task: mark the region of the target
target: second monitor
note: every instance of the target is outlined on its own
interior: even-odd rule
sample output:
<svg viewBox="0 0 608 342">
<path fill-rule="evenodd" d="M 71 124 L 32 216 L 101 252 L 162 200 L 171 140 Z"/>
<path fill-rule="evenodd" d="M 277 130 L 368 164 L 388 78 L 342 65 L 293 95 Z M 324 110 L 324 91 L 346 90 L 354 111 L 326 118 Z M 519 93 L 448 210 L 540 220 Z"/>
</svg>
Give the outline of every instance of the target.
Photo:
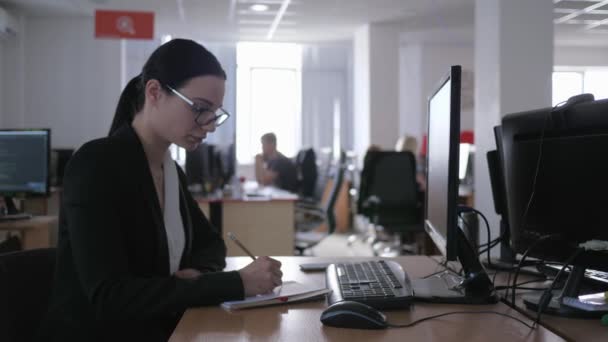
<svg viewBox="0 0 608 342">
<path fill-rule="evenodd" d="M 458 204 L 459 167 L 461 66 L 452 66 L 449 73 L 440 83 L 428 100 L 428 124 L 427 181 L 425 229 L 447 261 L 460 261 L 464 271 L 464 277 L 448 271 L 425 278 L 412 281 L 416 299 L 436 302 L 459 303 L 491 303 L 497 300 L 493 286 L 483 267 L 480 263 L 476 252 L 458 225 Z"/>
</svg>

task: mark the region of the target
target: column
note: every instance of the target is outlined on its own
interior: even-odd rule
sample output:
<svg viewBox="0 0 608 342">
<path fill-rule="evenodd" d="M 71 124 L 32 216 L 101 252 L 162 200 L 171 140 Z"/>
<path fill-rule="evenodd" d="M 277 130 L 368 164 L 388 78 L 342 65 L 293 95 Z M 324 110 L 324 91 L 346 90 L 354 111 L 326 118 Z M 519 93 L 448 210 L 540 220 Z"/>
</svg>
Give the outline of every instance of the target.
<svg viewBox="0 0 608 342">
<path fill-rule="evenodd" d="M 486 157 L 486 152 L 495 149 L 493 127 L 498 124 L 504 115 L 515 112 L 551 106 L 551 77 L 553 66 L 553 0 L 476 0 L 475 13 L 475 144 L 477 149 L 475 156 L 475 207 L 488 217 L 492 229 L 491 237 L 496 238 L 499 234 L 499 221 L 494 209 Z M 480 242 L 486 242 L 487 235 L 484 227 L 480 225 Z M 494 249 L 493 253 L 498 253 L 498 249 Z"/>
</svg>

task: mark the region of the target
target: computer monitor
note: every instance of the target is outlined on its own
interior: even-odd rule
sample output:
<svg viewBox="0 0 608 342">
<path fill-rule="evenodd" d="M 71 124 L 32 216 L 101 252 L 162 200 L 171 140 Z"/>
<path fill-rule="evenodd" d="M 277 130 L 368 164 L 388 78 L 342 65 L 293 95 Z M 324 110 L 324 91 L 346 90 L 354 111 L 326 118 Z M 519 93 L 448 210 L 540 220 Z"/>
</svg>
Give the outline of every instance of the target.
<svg viewBox="0 0 608 342">
<path fill-rule="evenodd" d="M 440 251 L 448 261 L 456 260 L 456 241 L 458 188 L 460 117 L 460 86 L 461 66 L 453 66 L 447 76 L 442 79 L 428 100 L 427 167 L 427 181 L 425 223 L 425 229 Z"/>
<path fill-rule="evenodd" d="M 608 192 L 608 159 L 604 158 L 608 147 L 608 100 L 577 103 L 570 101 L 559 108 L 547 108 L 506 115 L 502 120 L 502 159 L 512 246 L 517 253 L 528 252 L 529 256 L 556 262 L 563 262 L 573 255 L 579 244 L 592 239 L 608 240 L 608 218 L 603 199 Z M 567 280 L 570 284 L 564 292 L 564 296 L 577 297 L 585 267 L 608 271 L 608 255 L 604 253 L 594 253 L 586 252 L 574 260 L 571 275 L 579 278 Z M 553 308 L 555 313 L 572 314 L 558 303 Z M 534 308 L 535 304 L 530 300 L 525 303 Z"/>
<path fill-rule="evenodd" d="M 464 277 L 450 272 L 444 272 L 422 279 L 412 280 L 415 296 L 419 300 L 435 302 L 470 304 L 492 303 L 497 301 L 493 285 L 479 261 L 477 254 L 463 232 L 458 226 L 458 210 L 459 158 L 461 66 L 452 66 L 448 75 L 442 79 L 435 91 L 431 95 L 428 102 L 427 167 L 427 189 L 426 196 L 425 229 L 447 261 L 459 260 L 462 266 Z"/>
<path fill-rule="evenodd" d="M 4 196 L 8 214 L 15 214 L 16 210 L 12 200 L 12 196 L 45 196 L 49 194 L 50 186 L 49 166 L 50 160 L 50 129 L 0 129 L 0 195 Z"/>
<path fill-rule="evenodd" d="M 205 189 L 205 183 L 209 183 L 210 186 L 213 181 L 213 170 L 215 167 L 214 146 L 206 143 L 201 143 L 195 150 L 186 152 L 185 172 L 187 177 L 187 182 L 189 186 L 194 186 L 195 192 L 201 192 L 205 193 L 211 189 Z"/>
</svg>

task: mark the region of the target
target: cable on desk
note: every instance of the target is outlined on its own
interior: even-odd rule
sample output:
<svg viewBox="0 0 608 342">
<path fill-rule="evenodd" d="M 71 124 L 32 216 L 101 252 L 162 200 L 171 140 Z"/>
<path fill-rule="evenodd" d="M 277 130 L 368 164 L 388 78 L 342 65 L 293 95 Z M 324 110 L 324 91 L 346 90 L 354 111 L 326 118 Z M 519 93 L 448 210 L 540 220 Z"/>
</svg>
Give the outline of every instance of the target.
<svg viewBox="0 0 608 342">
<path fill-rule="evenodd" d="M 440 270 L 436 272 L 434 272 L 422 278 L 427 278 L 445 271 L 446 270 L 447 270 L 455 274 L 460 275 L 462 271 L 462 269 L 458 271 L 455 270 L 451 267 L 450 267 L 448 263 L 449 263 L 444 257 L 443 260 L 441 262 L 434 259 L 433 260 L 440 266 L 444 268 L 443 270 Z"/>
<path fill-rule="evenodd" d="M 531 325 L 516 317 L 508 314 L 502 313 L 495 311 L 455 311 L 453 312 L 449 312 L 436 315 L 429 316 L 418 319 L 412 322 L 406 324 L 402 324 L 398 325 L 389 323 L 388 326 L 394 328 L 402 328 L 411 327 L 425 321 L 445 316 L 459 314 L 493 314 L 503 316 L 517 321 L 522 324 L 531 329 L 535 328 L 534 324 Z"/>
<path fill-rule="evenodd" d="M 560 278 L 562 274 L 569 265 L 573 263 L 576 258 L 585 250 L 580 247 L 569 257 L 555 277 L 549 288 L 544 291 L 539 301 L 537 315 L 535 322 L 535 324 L 539 324 L 541 316 L 544 310 L 549 304 L 553 296 L 552 292 L 554 289 L 558 279 Z"/>
<path fill-rule="evenodd" d="M 513 282 L 515 286 L 517 283 L 517 279 L 519 275 L 522 266 L 523 266 L 524 262 L 528 255 L 536 246 L 545 241 L 549 239 L 554 238 L 559 235 L 554 234 L 552 235 L 545 235 L 541 237 L 529 246 L 524 253 L 517 266 L 515 272 Z M 515 305 L 515 289 L 513 289 L 512 294 L 512 299 L 511 301 L 512 305 Z M 508 300 L 509 288 L 506 288 L 505 295 L 503 299 Z M 509 273 L 507 284 L 510 284 L 511 273 Z"/>
</svg>

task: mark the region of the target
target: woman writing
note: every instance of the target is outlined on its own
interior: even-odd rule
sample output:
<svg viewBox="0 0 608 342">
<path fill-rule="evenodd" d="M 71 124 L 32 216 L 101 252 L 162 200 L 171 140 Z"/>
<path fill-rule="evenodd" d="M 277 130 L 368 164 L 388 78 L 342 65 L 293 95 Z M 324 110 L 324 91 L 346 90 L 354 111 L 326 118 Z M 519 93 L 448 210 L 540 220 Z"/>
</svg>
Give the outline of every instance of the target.
<svg viewBox="0 0 608 342">
<path fill-rule="evenodd" d="M 167 151 L 171 143 L 192 150 L 230 116 L 221 107 L 224 95 L 226 75 L 217 59 L 202 46 L 190 40 L 175 39 L 157 48 L 148 59 L 140 75 L 131 80 L 121 94 L 109 136 L 86 143 L 73 157 L 66 170 L 60 215 L 57 262 L 54 285 L 49 311 L 39 336 L 45 340 L 142 340 L 167 340 L 185 309 L 195 306 L 210 305 L 268 292 L 281 283 L 280 262 L 267 257 L 261 257 L 239 271 L 221 272 L 225 265 L 226 248 L 222 237 L 208 222 L 187 190 L 185 176 Z"/>
</svg>

